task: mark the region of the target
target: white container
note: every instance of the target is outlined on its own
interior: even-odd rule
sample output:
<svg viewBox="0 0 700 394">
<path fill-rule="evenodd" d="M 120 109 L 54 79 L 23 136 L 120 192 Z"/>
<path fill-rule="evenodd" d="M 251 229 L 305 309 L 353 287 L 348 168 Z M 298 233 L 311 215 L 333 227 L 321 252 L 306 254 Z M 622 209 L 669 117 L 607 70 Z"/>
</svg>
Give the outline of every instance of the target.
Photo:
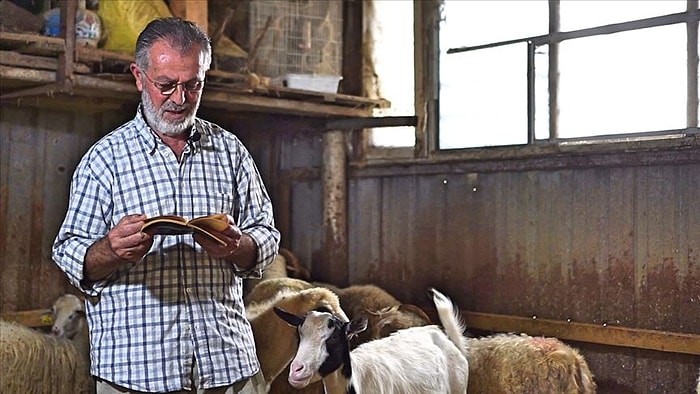
<svg viewBox="0 0 700 394">
<path fill-rule="evenodd" d="M 288 73 L 272 80 L 273 85 L 281 86 L 296 89 L 306 90 L 327 93 L 337 93 L 339 84 L 342 77 L 335 75 L 311 74 L 304 74 Z"/>
</svg>

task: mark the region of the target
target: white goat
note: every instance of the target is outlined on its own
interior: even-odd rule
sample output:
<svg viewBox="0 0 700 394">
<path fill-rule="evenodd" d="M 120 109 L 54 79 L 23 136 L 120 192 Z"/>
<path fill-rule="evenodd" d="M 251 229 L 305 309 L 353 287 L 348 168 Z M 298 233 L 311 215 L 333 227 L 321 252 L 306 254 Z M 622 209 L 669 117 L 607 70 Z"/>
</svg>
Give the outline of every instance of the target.
<svg viewBox="0 0 700 394">
<path fill-rule="evenodd" d="M 274 297 L 264 302 L 259 302 L 247 309 L 247 316 L 251 324 L 255 340 L 257 353 L 263 375 L 268 387 L 276 376 L 280 374 L 293 358 L 297 347 L 297 336 L 294 329 L 275 316 L 273 306 L 289 310 L 293 313 L 304 314 L 313 310 L 323 310 L 343 321 L 349 320 L 341 308 L 336 294 L 325 288 L 311 288 L 305 290 L 297 291 L 286 289 L 276 293 Z"/>
<path fill-rule="evenodd" d="M 328 313 L 312 311 L 303 317 L 276 307 L 275 312 L 291 325 L 298 327 L 300 341 L 297 353 L 290 366 L 289 383 L 296 388 L 303 388 L 319 375 L 323 380 L 325 391 L 329 394 L 353 392 L 359 394 L 389 394 L 466 393 L 469 369 L 467 358 L 463 324 L 450 299 L 435 289 L 431 289 L 438 314 L 445 331 L 434 325 L 409 328 L 397 331 L 388 337 L 366 342 L 350 352 L 348 339 L 366 328 L 366 318 L 354 319 L 350 322 L 343 322 Z M 340 368 L 341 374 L 329 375 Z"/>
</svg>

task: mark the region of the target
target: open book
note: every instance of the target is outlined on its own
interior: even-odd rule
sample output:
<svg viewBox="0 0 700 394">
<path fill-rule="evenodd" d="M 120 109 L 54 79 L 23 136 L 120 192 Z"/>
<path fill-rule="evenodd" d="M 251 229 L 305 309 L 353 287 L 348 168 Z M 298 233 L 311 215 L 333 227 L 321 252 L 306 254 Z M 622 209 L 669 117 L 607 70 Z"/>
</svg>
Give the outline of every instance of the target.
<svg viewBox="0 0 700 394">
<path fill-rule="evenodd" d="M 206 236 L 219 243 L 224 247 L 227 243 L 212 232 L 222 232 L 230 225 L 226 219 L 226 214 L 213 214 L 188 220 L 182 217 L 174 215 L 165 215 L 148 218 L 142 227 L 142 231 L 152 234 L 169 235 L 189 234 L 198 233 Z"/>
</svg>

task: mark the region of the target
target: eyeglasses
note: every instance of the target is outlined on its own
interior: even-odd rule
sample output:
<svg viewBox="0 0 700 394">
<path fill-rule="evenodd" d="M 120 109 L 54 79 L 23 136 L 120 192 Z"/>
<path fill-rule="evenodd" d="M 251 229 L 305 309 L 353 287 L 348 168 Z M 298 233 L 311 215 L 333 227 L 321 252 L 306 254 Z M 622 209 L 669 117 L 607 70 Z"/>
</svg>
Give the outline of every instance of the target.
<svg viewBox="0 0 700 394">
<path fill-rule="evenodd" d="M 143 71 L 143 75 L 159 90 L 161 94 L 167 96 L 172 95 L 176 91 L 178 86 L 182 86 L 185 91 L 190 93 L 202 91 L 204 85 L 204 81 L 195 79 L 189 81 L 177 83 L 177 82 L 162 83 L 151 79 L 145 71 Z"/>
</svg>

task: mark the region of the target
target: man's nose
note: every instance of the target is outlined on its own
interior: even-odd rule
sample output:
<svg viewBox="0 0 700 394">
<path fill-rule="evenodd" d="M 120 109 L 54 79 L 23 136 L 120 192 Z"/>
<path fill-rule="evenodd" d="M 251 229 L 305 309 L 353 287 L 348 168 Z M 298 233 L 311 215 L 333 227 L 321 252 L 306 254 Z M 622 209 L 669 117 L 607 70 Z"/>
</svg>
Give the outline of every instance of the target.
<svg viewBox="0 0 700 394">
<path fill-rule="evenodd" d="M 187 93 L 183 85 L 177 85 L 175 91 L 171 94 L 169 99 L 179 105 L 184 104 L 186 100 L 186 95 Z"/>
</svg>

